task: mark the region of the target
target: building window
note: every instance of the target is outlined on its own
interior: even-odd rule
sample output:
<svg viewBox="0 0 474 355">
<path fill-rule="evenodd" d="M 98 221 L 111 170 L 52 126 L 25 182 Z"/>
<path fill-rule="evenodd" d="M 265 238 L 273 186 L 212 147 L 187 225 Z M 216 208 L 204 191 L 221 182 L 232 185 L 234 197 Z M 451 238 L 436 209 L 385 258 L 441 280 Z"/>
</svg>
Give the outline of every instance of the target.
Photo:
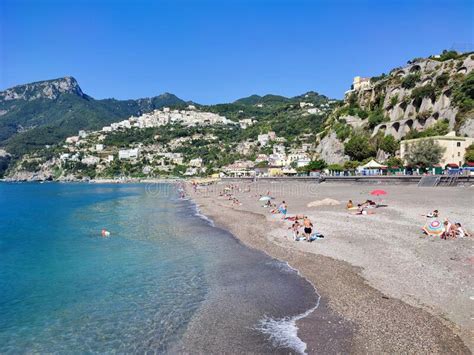
<svg viewBox="0 0 474 355">
<path fill-rule="evenodd" d="M 459 153 L 458 151 L 458 157 L 462 156 L 461 155 L 460 151 Z"/>
<path fill-rule="evenodd" d="M 461 142 L 457 142 L 457 147 L 460 147 L 461 146 Z"/>
</svg>

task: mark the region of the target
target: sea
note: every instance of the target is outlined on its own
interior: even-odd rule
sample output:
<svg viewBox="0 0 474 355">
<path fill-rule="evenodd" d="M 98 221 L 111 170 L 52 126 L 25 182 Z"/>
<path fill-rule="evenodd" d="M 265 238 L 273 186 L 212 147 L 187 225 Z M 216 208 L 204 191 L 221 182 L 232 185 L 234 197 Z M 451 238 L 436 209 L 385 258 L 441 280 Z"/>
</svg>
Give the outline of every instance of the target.
<svg viewBox="0 0 474 355">
<path fill-rule="evenodd" d="M 0 354 L 34 353 L 194 353 L 250 352 L 269 353 L 304 353 L 307 345 L 298 337 L 296 321 L 316 309 L 320 298 L 313 286 L 288 265 L 240 243 L 232 234 L 215 226 L 211 220 L 202 215 L 191 200 L 179 198 L 176 184 L 10 183 L 0 183 Z M 109 237 L 101 237 L 103 228 L 111 233 Z"/>
</svg>

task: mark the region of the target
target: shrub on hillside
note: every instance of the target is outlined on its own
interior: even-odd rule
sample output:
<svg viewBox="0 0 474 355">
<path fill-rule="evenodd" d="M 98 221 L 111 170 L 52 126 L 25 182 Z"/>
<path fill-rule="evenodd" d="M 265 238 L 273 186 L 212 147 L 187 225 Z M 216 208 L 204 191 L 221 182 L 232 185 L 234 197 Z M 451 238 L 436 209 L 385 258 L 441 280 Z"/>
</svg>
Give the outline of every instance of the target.
<svg viewBox="0 0 474 355">
<path fill-rule="evenodd" d="M 448 84 L 449 78 L 449 74 L 445 72 L 444 72 L 437 77 L 436 77 L 435 81 L 436 85 L 438 88 L 442 88 L 446 86 Z"/>
<path fill-rule="evenodd" d="M 402 79 L 402 81 L 401 86 L 406 89 L 410 89 L 415 87 L 417 82 L 420 80 L 420 75 L 418 74 L 410 74 L 406 76 Z"/>
<path fill-rule="evenodd" d="M 369 138 L 366 134 L 360 133 L 358 134 L 354 134 L 350 139 L 344 146 L 344 153 L 350 157 L 351 159 L 360 161 L 371 157 L 375 156 L 375 149 L 371 143 L 370 144 Z"/>
<path fill-rule="evenodd" d="M 435 100 L 436 96 L 436 92 L 435 88 L 431 85 L 424 85 L 413 90 L 411 96 L 414 100 L 421 100 L 426 97 L 430 98 L 433 102 Z"/>
<path fill-rule="evenodd" d="M 372 129 L 380 123 L 388 121 L 388 118 L 385 117 L 382 110 L 378 110 L 371 112 L 368 119 L 369 127 Z"/>
</svg>

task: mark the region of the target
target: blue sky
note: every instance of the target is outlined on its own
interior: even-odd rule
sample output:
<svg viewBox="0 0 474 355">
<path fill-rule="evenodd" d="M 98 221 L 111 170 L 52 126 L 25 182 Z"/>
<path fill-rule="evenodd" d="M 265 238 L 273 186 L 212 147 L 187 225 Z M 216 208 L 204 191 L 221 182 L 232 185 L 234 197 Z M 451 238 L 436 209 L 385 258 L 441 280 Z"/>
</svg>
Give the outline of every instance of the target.
<svg viewBox="0 0 474 355">
<path fill-rule="evenodd" d="M 455 0 L 402 0 L 398 1 L 340 0 L 305 1 L 301 0 L 251 0 L 125 1 L 102 0 L 91 1 L 27 0 L 0 0 L 0 90 L 19 84 L 70 75 L 75 77 L 84 91 L 95 98 L 115 97 L 120 99 L 147 97 L 170 91 L 184 99 L 204 103 L 228 102 L 252 94 L 272 93 L 293 96 L 312 90 L 340 99 L 355 75 L 374 76 L 404 64 L 411 58 L 434 54 L 451 47 L 474 49 L 473 1 Z"/>
</svg>

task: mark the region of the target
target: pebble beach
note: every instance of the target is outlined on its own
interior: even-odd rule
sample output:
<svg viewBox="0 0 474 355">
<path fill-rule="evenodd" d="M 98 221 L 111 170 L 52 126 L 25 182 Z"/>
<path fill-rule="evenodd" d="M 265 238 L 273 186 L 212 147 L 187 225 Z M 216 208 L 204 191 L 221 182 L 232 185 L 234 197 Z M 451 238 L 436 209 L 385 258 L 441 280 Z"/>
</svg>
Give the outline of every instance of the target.
<svg viewBox="0 0 474 355">
<path fill-rule="evenodd" d="M 219 182 L 193 189 L 189 184 L 186 189 L 204 214 L 214 221 L 216 225 L 229 231 L 245 245 L 263 251 L 272 257 L 287 263 L 313 284 L 320 299 L 318 307 L 296 321 L 299 338 L 306 343 L 307 353 L 447 353 L 470 354 L 473 349 L 473 311 L 474 293 L 472 280 L 474 261 L 473 254 L 474 238 L 447 240 L 424 236 L 420 230 L 427 219 L 423 215 L 437 208 L 441 219 L 448 218 L 454 222 L 461 222 L 468 231 L 473 232 L 472 211 L 474 191 L 471 187 L 421 188 L 416 186 L 351 184 L 298 182 L 241 181 L 229 183 Z M 272 202 L 278 204 L 285 200 L 288 206 L 288 216 L 305 215 L 311 219 L 315 229 L 326 237 L 311 243 L 293 240 L 289 222 L 282 219 L 282 215 L 270 213 L 270 208 L 264 208 L 259 196 L 268 194 L 274 198 Z M 362 202 L 371 197 L 387 207 L 376 208 L 371 215 L 354 215 L 346 209 L 346 201 Z M 370 195 L 370 190 L 384 188 L 387 194 L 378 199 Z M 229 193 L 236 201 L 229 200 Z M 227 185 L 226 195 L 222 193 Z"/>
</svg>

